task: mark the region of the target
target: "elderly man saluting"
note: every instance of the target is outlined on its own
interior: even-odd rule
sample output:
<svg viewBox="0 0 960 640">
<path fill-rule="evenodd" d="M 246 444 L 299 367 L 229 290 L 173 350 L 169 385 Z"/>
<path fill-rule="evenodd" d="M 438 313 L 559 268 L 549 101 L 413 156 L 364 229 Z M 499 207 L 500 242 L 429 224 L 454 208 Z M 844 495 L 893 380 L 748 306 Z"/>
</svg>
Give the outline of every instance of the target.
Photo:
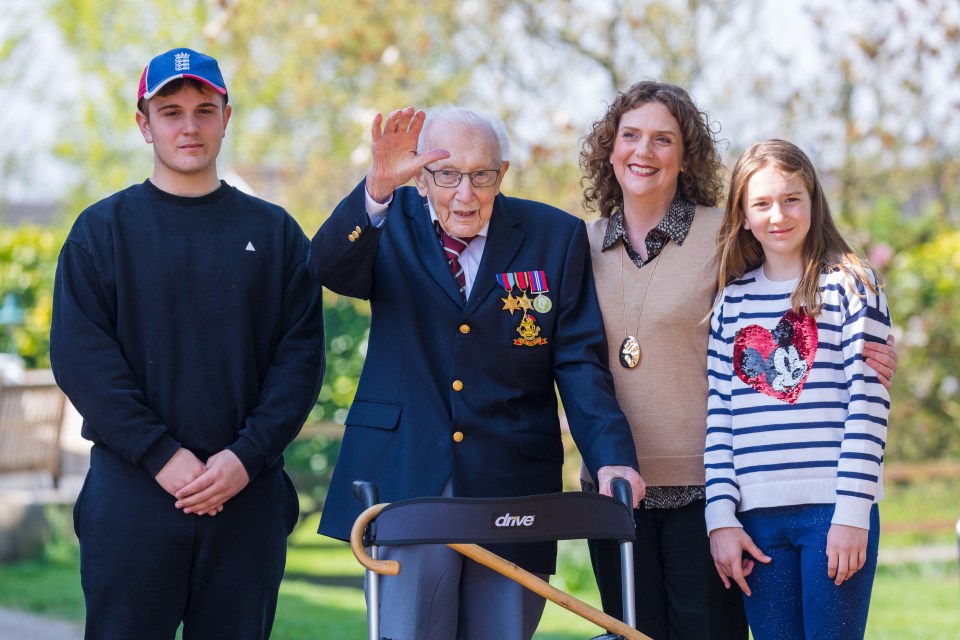
<svg viewBox="0 0 960 640">
<path fill-rule="evenodd" d="M 561 491 L 563 452 L 554 383 L 558 388 L 575 441 L 587 465 L 608 496 L 613 477 L 629 479 L 636 501 L 645 495 L 628 424 L 615 399 L 602 320 L 593 283 L 587 238 L 583 221 L 545 204 L 503 196 L 498 190 L 509 165 L 507 140 L 502 122 L 464 108 L 444 106 L 427 114 L 410 108 L 376 116 L 372 128 L 372 165 L 363 181 L 338 206 L 313 239 L 309 267 L 314 279 L 338 294 L 371 300 L 372 320 L 366 361 L 352 406 L 320 526 L 321 533 L 345 540 L 361 508 L 350 492 L 355 479 L 375 481 L 385 503 L 422 496 L 504 497 Z M 393 639 L 530 639 L 543 611 L 544 601 L 515 583 L 441 545 L 383 548 L 381 557 L 401 560 L 401 575 L 382 579 L 382 635 Z M 500 545 L 494 550 L 528 570 L 543 575 L 555 572 L 555 544 Z"/>
</svg>

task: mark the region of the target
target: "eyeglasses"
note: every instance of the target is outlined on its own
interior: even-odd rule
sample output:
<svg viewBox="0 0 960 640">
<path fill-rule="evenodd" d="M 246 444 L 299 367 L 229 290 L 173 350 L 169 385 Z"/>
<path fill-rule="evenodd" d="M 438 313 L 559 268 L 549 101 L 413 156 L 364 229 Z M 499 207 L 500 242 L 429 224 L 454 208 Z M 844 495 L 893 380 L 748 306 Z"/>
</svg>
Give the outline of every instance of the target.
<svg viewBox="0 0 960 640">
<path fill-rule="evenodd" d="M 451 188 L 459 186 L 464 175 L 468 175 L 472 186 L 480 188 L 493 186 L 497 183 L 500 170 L 498 169 L 481 170 L 467 173 L 447 169 L 431 170 L 425 167 L 423 168 L 432 175 L 435 183 L 438 187 Z"/>
</svg>

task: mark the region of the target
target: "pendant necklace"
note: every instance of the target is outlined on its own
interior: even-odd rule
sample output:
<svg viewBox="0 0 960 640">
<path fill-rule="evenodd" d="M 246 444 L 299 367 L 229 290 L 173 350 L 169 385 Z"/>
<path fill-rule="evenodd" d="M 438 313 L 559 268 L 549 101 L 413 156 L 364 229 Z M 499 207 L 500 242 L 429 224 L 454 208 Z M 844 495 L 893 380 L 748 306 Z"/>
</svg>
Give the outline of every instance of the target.
<svg viewBox="0 0 960 640">
<path fill-rule="evenodd" d="M 634 334 L 627 334 L 621 345 L 619 353 L 619 360 L 622 366 L 629 369 L 635 368 L 640 363 L 640 345 L 636 336 L 639 332 L 639 327 L 646 296 L 663 252 L 663 250 L 655 257 L 650 277 L 646 284 L 638 313 L 638 317 Z M 625 236 L 622 242 L 620 257 L 622 314 L 624 331 L 627 332 L 626 315 L 626 301 L 624 287 L 623 255 L 627 252 Z"/>
</svg>

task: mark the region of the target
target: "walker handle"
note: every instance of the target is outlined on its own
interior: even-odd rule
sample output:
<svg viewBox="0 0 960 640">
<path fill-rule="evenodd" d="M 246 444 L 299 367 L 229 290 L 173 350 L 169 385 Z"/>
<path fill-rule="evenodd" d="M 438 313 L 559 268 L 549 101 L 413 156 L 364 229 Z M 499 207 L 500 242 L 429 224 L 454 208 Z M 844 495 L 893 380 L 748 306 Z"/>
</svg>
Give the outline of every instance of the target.
<svg viewBox="0 0 960 640">
<path fill-rule="evenodd" d="M 362 509 L 365 510 L 379 503 L 378 489 L 375 483 L 363 480 L 355 480 L 352 484 L 352 490 L 354 497 L 358 499 L 362 505 Z"/>
<path fill-rule="evenodd" d="M 629 481 L 623 478 L 614 478 L 611 483 L 611 488 L 613 497 L 626 506 L 632 511 L 634 506 L 633 503 L 632 490 Z"/>
<path fill-rule="evenodd" d="M 621 591 L 623 610 L 623 622 L 634 630 L 637 624 L 636 605 L 635 568 L 634 564 L 633 543 L 627 540 L 620 542 L 621 578 L 622 578 Z M 614 497 L 628 508 L 632 520 L 634 517 L 634 508 L 632 490 L 629 482 L 622 478 L 614 478 L 611 484 L 611 490 Z"/>
</svg>

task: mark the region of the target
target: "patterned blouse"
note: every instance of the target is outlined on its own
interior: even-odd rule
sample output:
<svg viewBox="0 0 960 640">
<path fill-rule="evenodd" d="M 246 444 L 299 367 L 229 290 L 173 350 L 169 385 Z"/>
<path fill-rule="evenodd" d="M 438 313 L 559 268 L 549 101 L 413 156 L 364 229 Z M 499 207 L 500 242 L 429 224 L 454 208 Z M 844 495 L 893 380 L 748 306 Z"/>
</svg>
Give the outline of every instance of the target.
<svg viewBox="0 0 960 640">
<path fill-rule="evenodd" d="M 618 239 L 622 238 L 628 255 L 637 267 L 641 268 L 655 258 L 669 241 L 673 240 L 682 245 L 692 226 L 695 210 L 695 205 L 682 197 L 678 193 L 670 205 L 666 214 L 656 227 L 647 234 L 645 241 L 648 257 L 647 262 L 643 261 L 639 254 L 635 251 L 626 233 L 623 210 L 619 209 L 613 212 L 606 230 L 601 250 L 606 251 L 615 244 Z"/>
</svg>

